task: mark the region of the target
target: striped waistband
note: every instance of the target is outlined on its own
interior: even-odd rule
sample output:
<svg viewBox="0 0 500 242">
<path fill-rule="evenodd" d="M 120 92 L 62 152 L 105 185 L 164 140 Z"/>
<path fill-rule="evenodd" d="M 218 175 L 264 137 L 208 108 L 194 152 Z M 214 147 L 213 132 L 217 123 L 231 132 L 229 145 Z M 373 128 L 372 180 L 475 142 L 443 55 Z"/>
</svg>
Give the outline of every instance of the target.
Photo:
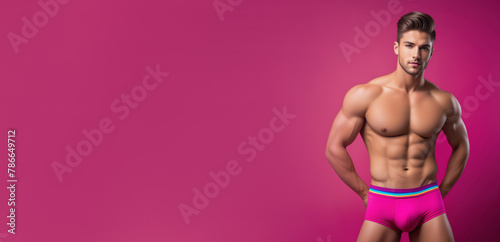
<svg viewBox="0 0 500 242">
<path fill-rule="evenodd" d="M 380 187 L 371 185 L 369 191 L 376 194 L 388 196 L 393 197 L 412 197 L 422 195 L 429 192 L 433 191 L 439 188 L 436 182 L 429 184 L 421 187 L 408 189 L 396 189 Z"/>
</svg>

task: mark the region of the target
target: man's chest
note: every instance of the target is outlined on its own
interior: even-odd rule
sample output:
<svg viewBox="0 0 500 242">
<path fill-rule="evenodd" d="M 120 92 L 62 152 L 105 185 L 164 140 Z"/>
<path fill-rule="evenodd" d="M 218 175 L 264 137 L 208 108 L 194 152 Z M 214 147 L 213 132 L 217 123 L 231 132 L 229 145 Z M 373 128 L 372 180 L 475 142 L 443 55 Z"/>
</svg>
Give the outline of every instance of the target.
<svg viewBox="0 0 500 242">
<path fill-rule="evenodd" d="M 378 134 L 384 136 L 395 136 L 407 134 L 411 132 L 423 137 L 429 138 L 440 132 L 446 120 L 445 111 L 433 97 L 427 94 L 417 94 L 409 95 L 398 93 L 388 93 L 380 96 L 370 104 L 365 116 L 367 124 Z"/>
</svg>

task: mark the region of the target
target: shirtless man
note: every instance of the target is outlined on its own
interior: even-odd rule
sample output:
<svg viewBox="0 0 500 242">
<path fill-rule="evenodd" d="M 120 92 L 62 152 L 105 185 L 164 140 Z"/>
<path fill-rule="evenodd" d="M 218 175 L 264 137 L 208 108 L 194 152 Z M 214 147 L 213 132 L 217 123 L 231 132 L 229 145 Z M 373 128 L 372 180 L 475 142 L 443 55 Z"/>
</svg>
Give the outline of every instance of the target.
<svg viewBox="0 0 500 242">
<path fill-rule="evenodd" d="M 469 155 L 469 143 L 466 129 L 461 117 L 461 108 L 455 97 L 424 78 L 424 71 L 433 53 L 433 44 L 435 39 L 434 22 L 429 15 L 418 12 L 411 12 L 401 17 L 398 23 L 397 40 L 394 44 L 394 51 L 398 57 L 396 71 L 354 87 L 347 92 L 341 109 L 334 120 L 327 143 L 326 156 L 335 171 L 344 182 L 362 198 L 366 208 L 365 219 L 361 228 L 357 241 L 400 241 L 402 232 L 409 232 L 410 241 L 455 241 L 445 211 L 443 199 L 453 186 L 463 171 Z M 359 132 L 369 152 L 371 181 L 370 187 L 360 178 L 346 149 L 355 139 Z M 435 142 L 442 129 L 452 149 L 444 179 L 438 187 L 436 183 L 437 167 L 435 157 Z"/>
</svg>

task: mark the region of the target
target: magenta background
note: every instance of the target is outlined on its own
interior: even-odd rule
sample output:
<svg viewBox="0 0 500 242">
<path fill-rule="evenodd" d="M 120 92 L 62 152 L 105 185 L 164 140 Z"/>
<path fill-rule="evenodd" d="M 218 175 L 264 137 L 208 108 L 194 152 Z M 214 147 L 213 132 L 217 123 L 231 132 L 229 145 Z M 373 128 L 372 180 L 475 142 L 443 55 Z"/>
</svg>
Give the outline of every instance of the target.
<svg viewBox="0 0 500 242">
<path fill-rule="evenodd" d="M 60 8 L 59 13 L 15 54 L 6 36 L 10 32 L 20 33 L 23 15 L 29 18 L 40 9 L 36 1 L 2 1 L 0 11 L 0 45 L 1 111 L 0 127 L 5 138 L 8 128 L 17 129 L 17 234 L 6 236 L 7 190 L 2 191 L 0 203 L 0 241 L 283 241 L 355 241 L 364 216 L 363 203 L 337 176 L 324 156 L 327 135 L 346 91 L 353 86 L 394 70 L 397 61 L 391 47 L 396 35 L 396 21 L 402 14 L 415 10 L 431 14 L 437 22 L 435 51 L 425 77 L 455 95 L 462 104 L 480 84 L 478 77 L 491 75 L 498 82 L 499 3 L 494 1 L 457 1 L 451 2 L 401 0 L 402 12 L 392 16 L 391 22 L 347 63 L 339 48 L 341 41 L 353 44 L 354 28 L 375 20 L 368 12 L 387 9 L 387 1 L 244 1 L 220 21 L 211 1 L 72 1 Z M 496 105 L 500 100 L 498 89 L 465 119 L 471 144 L 471 155 L 464 174 L 444 201 L 456 241 L 487 241 L 497 237 L 499 192 L 499 116 Z M 117 127 L 93 152 L 60 183 L 51 167 L 53 161 L 64 162 L 66 144 L 74 147 L 83 137 L 81 130 L 97 128 L 99 120 L 108 116 Z M 180 203 L 192 204 L 193 188 L 201 189 L 210 180 L 209 172 L 223 170 L 228 160 L 238 160 L 243 170 L 197 215 L 193 215 L 188 226 L 177 209 Z M 121 122 L 109 108 L 112 101 L 138 84 L 147 73 L 144 67 L 157 65 L 172 74 Z M 274 115 L 272 109 L 282 110 L 285 105 L 289 113 L 297 115 L 250 164 L 236 151 L 239 144 L 265 127 Z M 363 142 L 358 138 L 349 150 L 358 172 L 369 183 L 368 160 Z M 438 145 L 439 183 L 443 178 L 450 149 L 444 142 Z M 0 155 L 5 158 L 7 146 L 1 146 Z M 0 172 L 0 178 L 5 185 L 6 172 Z M 7 169 L 6 161 L 0 169 Z"/>
</svg>

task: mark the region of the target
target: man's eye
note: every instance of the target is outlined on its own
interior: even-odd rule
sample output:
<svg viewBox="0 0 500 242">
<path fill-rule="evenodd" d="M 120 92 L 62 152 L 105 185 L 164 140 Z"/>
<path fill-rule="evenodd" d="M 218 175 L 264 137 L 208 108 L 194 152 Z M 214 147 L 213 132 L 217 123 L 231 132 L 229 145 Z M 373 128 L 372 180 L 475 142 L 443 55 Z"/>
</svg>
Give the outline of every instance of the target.
<svg viewBox="0 0 500 242">
<path fill-rule="evenodd" d="M 413 46 L 411 45 L 407 45 L 405 46 L 411 48 Z"/>
</svg>

